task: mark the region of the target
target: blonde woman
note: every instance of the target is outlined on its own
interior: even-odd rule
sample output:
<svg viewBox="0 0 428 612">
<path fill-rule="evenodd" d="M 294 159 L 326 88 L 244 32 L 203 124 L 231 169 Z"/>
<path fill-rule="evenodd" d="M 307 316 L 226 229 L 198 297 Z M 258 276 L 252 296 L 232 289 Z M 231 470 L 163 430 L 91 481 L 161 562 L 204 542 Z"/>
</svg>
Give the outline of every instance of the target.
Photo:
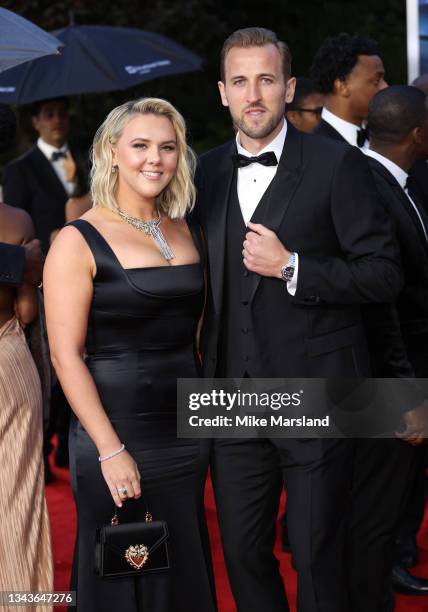
<svg viewBox="0 0 428 612">
<path fill-rule="evenodd" d="M 216 610 L 203 506 L 203 493 L 209 453 L 208 442 L 176 439 L 176 378 L 197 376 L 195 337 L 203 301 L 203 272 L 197 234 L 185 222 L 195 196 L 192 178 L 195 158 L 186 144 L 184 120 L 174 107 L 164 100 L 147 98 L 127 103 L 111 111 L 94 138 L 91 184 L 93 208 L 60 232 L 49 252 L 45 268 L 44 283 L 47 323 L 52 359 L 62 387 L 75 414 L 70 433 L 70 465 L 78 518 L 78 530 L 71 588 L 77 590 L 77 610 L 83 612 L 118 610 L 122 612 L 210 612 Z M 115 503 L 141 520 L 144 514 L 138 499 L 143 496 L 155 518 L 167 520 L 170 533 L 171 568 L 168 572 L 111 580 L 93 574 L 95 528 L 110 522 Z"/>
</svg>

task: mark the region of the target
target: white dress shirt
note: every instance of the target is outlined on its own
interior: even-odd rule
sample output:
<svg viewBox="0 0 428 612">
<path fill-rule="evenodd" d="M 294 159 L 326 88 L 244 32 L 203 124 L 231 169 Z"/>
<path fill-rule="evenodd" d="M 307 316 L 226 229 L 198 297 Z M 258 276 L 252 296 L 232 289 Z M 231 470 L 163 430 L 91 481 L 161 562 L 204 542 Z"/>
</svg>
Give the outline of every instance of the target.
<svg viewBox="0 0 428 612">
<path fill-rule="evenodd" d="M 428 243 L 428 237 L 427 230 L 417 207 L 415 203 L 410 196 L 406 188 L 406 182 L 408 177 L 408 173 L 392 161 L 380 154 L 370 149 L 365 149 L 363 153 L 375 159 L 380 163 L 392 174 L 404 191 L 413 207 L 421 224 L 425 237 Z"/>
<path fill-rule="evenodd" d="M 249 222 L 263 195 L 277 173 L 278 166 L 265 166 L 262 164 L 254 163 L 238 169 L 237 176 L 237 188 L 238 198 L 245 225 Z M 287 122 L 284 120 L 282 128 L 278 135 L 264 148 L 257 154 L 260 155 L 266 152 L 274 152 L 279 163 L 284 146 L 287 130 Z M 298 266 L 298 256 L 296 252 L 295 269 L 293 277 L 291 281 L 287 282 L 287 287 L 288 291 L 291 295 L 295 295 L 297 286 Z M 237 153 L 249 157 L 254 155 L 241 146 L 238 132 L 236 136 Z"/>
<path fill-rule="evenodd" d="M 55 152 L 60 152 L 67 153 L 68 149 L 67 143 L 65 144 L 59 149 L 47 143 L 39 137 L 37 141 L 37 145 L 40 150 L 45 156 L 51 164 L 68 195 L 71 196 L 75 188 L 75 181 L 67 181 L 65 163 L 65 158 L 60 158 L 54 161 L 52 159 L 52 154 Z"/>
<path fill-rule="evenodd" d="M 353 146 L 357 146 L 357 135 L 360 129 L 357 125 L 351 123 L 337 116 L 324 107 L 321 114 L 321 118 L 334 128 L 349 144 Z M 362 148 L 363 149 L 367 148 L 365 144 Z"/>
</svg>

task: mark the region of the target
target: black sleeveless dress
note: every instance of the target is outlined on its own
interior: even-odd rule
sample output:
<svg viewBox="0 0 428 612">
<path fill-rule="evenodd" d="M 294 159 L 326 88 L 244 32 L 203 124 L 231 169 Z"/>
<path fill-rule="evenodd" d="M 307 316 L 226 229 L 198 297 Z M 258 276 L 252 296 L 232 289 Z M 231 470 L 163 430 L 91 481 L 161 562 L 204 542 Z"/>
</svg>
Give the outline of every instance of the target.
<svg viewBox="0 0 428 612">
<path fill-rule="evenodd" d="M 101 472 L 97 449 L 78 420 L 73 417 L 70 433 L 70 465 L 73 491 L 77 508 L 78 530 L 73 563 L 71 589 L 77 591 L 77 612 L 214 612 L 216 608 L 208 539 L 203 504 L 203 496 L 209 458 L 210 443 L 203 440 L 176 439 L 176 378 L 198 376 L 195 354 L 195 332 L 203 301 L 203 275 L 202 264 L 131 269 L 124 269 L 101 234 L 89 222 L 78 220 L 70 223 L 82 233 L 94 256 L 97 270 L 93 283 L 94 291 L 89 316 L 86 345 L 88 366 L 97 387 L 103 406 L 119 437 L 138 465 L 141 475 L 142 493 L 154 518 L 167 520 L 170 534 L 169 546 L 171 569 L 164 573 L 150 574 L 137 578 L 106 579 L 93 573 L 95 531 L 98 526 L 109 523 L 114 512 L 114 504 Z M 142 520 L 144 513 L 143 501 L 128 500 L 123 506 L 128 519 Z"/>
</svg>

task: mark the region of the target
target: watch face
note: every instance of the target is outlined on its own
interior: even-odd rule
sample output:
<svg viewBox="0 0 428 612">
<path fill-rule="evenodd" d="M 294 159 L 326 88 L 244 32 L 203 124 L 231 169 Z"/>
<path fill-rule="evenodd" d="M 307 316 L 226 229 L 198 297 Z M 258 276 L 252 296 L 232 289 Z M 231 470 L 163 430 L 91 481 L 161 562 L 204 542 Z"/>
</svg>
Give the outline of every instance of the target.
<svg viewBox="0 0 428 612">
<path fill-rule="evenodd" d="M 291 280 L 294 274 L 295 269 L 294 266 L 286 266 L 282 268 L 281 273 L 283 279 L 288 282 L 289 281 Z"/>
</svg>

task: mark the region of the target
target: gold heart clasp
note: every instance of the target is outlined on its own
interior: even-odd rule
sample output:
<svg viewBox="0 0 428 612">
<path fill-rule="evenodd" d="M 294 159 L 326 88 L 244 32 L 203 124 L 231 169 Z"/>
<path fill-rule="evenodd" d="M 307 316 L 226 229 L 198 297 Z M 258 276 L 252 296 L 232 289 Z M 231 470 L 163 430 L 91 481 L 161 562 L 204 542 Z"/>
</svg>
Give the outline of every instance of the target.
<svg viewBox="0 0 428 612">
<path fill-rule="evenodd" d="M 147 546 L 143 544 L 136 544 L 128 547 L 125 552 L 125 557 L 127 561 L 130 566 L 137 570 L 141 569 L 147 561 L 149 557 L 149 552 Z"/>
</svg>

